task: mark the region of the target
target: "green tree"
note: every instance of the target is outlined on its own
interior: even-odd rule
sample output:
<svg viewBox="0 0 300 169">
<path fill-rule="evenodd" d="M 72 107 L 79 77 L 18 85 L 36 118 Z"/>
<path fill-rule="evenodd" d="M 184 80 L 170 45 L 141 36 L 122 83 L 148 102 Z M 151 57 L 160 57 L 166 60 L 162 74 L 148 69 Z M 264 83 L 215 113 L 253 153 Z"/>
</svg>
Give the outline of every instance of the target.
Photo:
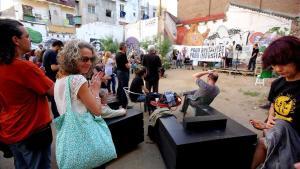
<svg viewBox="0 0 300 169">
<path fill-rule="evenodd" d="M 153 41 L 152 41 L 148 39 L 144 40 L 143 39 L 140 43 L 140 46 L 145 50 L 147 50 L 149 45 L 153 44 Z"/>
<path fill-rule="evenodd" d="M 102 44 L 103 48 L 105 51 L 109 51 L 113 53 L 116 53 L 118 49 L 118 44 L 117 40 L 113 40 L 113 37 L 109 36 L 111 37 L 107 37 L 104 39 L 100 39 L 100 41 Z"/>
<path fill-rule="evenodd" d="M 146 39 L 140 42 L 140 46 L 145 50 L 148 50 L 148 46 L 151 45 L 155 45 L 158 50 L 158 51 L 161 56 L 162 63 L 164 68 L 166 69 L 170 68 L 170 62 L 168 58 L 166 56 L 172 49 L 172 45 L 171 41 L 167 38 L 162 39 L 164 40 L 160 40 L 160 35 L 156 36 L 155 36 L 151 39 Z"/>
<path fill-rule="evenodd" d="M 170 68 L 170 62 L 168 58 L 166 57 L 168 53 L 172 50 L 172 45 L 171 41 L 167 38 L 166 37 L 162 40 L 156 40 L 158 41 L 158 45 L 157 47 L 162 58 L 160 59 L 162 59 L 163 67 L 166 69 Z"/>
</svg>

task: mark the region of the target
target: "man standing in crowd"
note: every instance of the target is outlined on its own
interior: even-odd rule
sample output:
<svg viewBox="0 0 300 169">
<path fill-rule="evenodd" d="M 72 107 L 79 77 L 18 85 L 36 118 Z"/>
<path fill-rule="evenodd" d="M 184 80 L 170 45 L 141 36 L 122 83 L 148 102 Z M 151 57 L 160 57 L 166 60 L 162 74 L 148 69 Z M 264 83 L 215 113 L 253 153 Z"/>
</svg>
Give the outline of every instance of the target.
<svg viewBox="0 0 300 169">
<path fill-rule="evenodd" d="M 256 60 L 257 57 L 259 52 L 258 45 L 259 44 L 254 44 L 254 45 L 251 57 L 249 61 L 248 68 L 248 70 L 254 71 L 255 70 Z"/>
<path fill-rule="evenodd" d="M 22 55 L 30 51 L 31 45 L 29 35 L 24 26 L 19 21 L 8 19 L 0 19 L 0 32 L 1 36 L 0 41 L 0 122 L 0 142 L 8 144 L 13 154 L 15 167 L 16 169 L 27 168 L 36 168 L 51 169 L 51 150 L 52 134 L 50 125 L 51 119 L 46 94 L 53 95 L 53 83 L 44 73 L 44 72 L 31 62 L 27 61 L 21 59 Z"/>
<path fill-rule="evenodd" d="M 57 40 L 52 43 L 51 49 L 46 50 L 43 56 L 43 65 L 45 69 L 46 73 L 46 77 L 47 75 L 54 83 L 56 80 L 56 75 L 59 69 L 57 61 L 57 56 L 58 52 L 62 49 L 63 45 L 62 41 Z M 51 103 L 51 110 L 53 114 L 54 118 L 58 117 L 59 115 L 54 98 L 53 96 L 49 96 L 48 98 Z"/>
<path fill-rule="evenodd" d="M 197 84 L 199 88 L 200 89 L 196 90 L 185 92 L 182 94 L 186 96 L 185 97 L 181 112 L 185 113 L 183 114 L 185 115 L 189 105 L 193 106 L 194 107 L 198 105 L 209 105 L 220 92 L 219 88 L 214 84 L 217 82 L 218 78 L 218 74 L 217 73 L 213 73 L 210 69 L 209 71 L 200 72 L 193 75 Z M 206 82 L 200 78 L 203 76 L 205 75 L 209 75 L 207 77 L 207 82 Z"/>
<path fill-rule="evenodd" d="M 144 59 L 142 64 L 146 67 L 147 73 L 146 78 L 145 76 L 146 86 L 150 93 L 152 88 L 153 89 L 152 92 L 158 92 L 160 73 L 160 69 L 162 66 L 161 61 L 158 55 L 156 55 L 156 51 L 154 46 L 152 45 L 151 44 L 148 48 L 148 54 L 144 56 Z"/>
<path fill-rule="evenodd" d="M 126 52 L 127 50 L 126 45 L 123 41 L 121 44 L 120 42 L 119 49 L 120 50 L 116 55 L 116 66 L 118 82 L 117 94 L 117 98 L 118 98 L 120 104 L 123 108 L 127 108 L 128 101 L 124 90 L 123 89 L 124 87 L 128 87 L 129 79 L 129 71 L 131 66 L 127 59 Z"/>
</svg>

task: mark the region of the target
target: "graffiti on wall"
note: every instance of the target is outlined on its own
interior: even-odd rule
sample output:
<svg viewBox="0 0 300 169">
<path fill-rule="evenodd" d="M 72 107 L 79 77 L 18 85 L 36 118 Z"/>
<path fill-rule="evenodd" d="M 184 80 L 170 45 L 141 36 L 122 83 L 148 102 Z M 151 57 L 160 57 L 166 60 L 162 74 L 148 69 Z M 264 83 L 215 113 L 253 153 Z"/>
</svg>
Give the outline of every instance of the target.
<svg viewBox="0 0 300 169">
<path fill-rule="evenodd" d="M 210 29 L 207 29 L 205 33 L 200 33 L 198 29 L 199 25 L 197 24 L 191 24 L 190 28 L 186 33 L 183 39 L 183 43 L 184 45 L 197 46 L 202 46 L 209 33 Z"/>
</svg>

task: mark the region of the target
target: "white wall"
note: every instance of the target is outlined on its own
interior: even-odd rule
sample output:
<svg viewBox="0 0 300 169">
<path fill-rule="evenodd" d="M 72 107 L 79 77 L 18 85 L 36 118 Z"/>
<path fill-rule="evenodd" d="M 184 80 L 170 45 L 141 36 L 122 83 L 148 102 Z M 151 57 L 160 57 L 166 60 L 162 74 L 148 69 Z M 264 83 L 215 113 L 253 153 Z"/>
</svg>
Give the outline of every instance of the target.
<svg viewBox="0 0 300 169">
<path fill-rule="evenodd" d="M 145 20 L 141 20 L 135 23 L 126 25 L 125 28 L 125 39 L 129 38 L 130 37 L 134 37 L 140 41 L 144 40 L 145 39 L 151 39 L 158 34 L 158 17 L 154 17 L 156 18 L 153 18 Z"/>
<path fill-rule="evenodd" d="M 284 18 L 270 15 L 253 11 L 246 9 L 233 6 L 230 6 L 227 13 L 226 12 L 227 21 L 219 20 L 215 22 L 210 21 L 206 24 L 202 23 L 199 24 L 199 30 L 201 33 L 205 32 L 208 27 L 210 30 L 209 36 L 217 32 L 218 32 L 222 39 L 226 39 L 228 36 L 228 34 L 226 35 L 227 30 L 232 29 L 232 28 L 241 30 L 241 39 L 240 35 L 233 37 L 229 37 L 238 43 L 242 44 L 246 44 L 246 34 L 250 32 L 260 32 L 264 33 L 268 31 L 271 27 L 277 27 L 288 28 L 290 31 L 292 21 Z"/>
<path fill-rule="evenodd" d="M 79 39 L 85 40 L 85 41 L 89 42 L 91 37 L 92 38 L 99 39 L 111 36 L 114 38 L 112 39 L 117 39 L 118 42 L 122 42 L 123 40 L 123 35 L 124 33 L 123 26 L 117 25 L 113 25 L 105 23 L 99 22 L 93 22 L 95 23 L 91 23 L 83 25 L 79 28 L 76 28 L 76 37 Z"/>
<path fill-rule="evenodd" d="M 5 10 L 10 8 L 15 5 L 14 4 L 13 0 L 0 0 L 0 11 L 3 10 Z"/>
<path fill-rule="evenodd" d="M 291 20 L 286 19 L 281 17 L 274 16 L 250 10 L 237 7 L 233 6 L 230 6 L 230 7 L 227 13 L 226 13 L 228 20 L 224 25 L 229 26 L 233 28 L 239 28 L 242 30 L 247 30 L 259 32 L 265 32 L 269 30 L 271 28 L 276 26 L 283 27 L 287 27 L 289 30 L 291 26 Z"/>
</svg>

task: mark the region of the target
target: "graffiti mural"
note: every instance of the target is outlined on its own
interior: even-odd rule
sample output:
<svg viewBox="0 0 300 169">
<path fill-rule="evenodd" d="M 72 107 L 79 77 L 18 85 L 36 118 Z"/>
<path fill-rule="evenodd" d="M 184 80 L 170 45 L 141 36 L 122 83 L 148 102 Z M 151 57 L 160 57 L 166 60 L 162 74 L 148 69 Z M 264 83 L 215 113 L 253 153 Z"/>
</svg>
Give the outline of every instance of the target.
<svg viewBox="0 0 300 169">
<path fill-rule="evenodd" d="M 140 50 L 140 45 L 138 39 L 137 39 L 134 37 L 130 37 L 125 41 L 127 48 L 127 52 L 130 53 L 134 52 L 135 54 L 140 55 L 141 51 Z"/>
</svg>

